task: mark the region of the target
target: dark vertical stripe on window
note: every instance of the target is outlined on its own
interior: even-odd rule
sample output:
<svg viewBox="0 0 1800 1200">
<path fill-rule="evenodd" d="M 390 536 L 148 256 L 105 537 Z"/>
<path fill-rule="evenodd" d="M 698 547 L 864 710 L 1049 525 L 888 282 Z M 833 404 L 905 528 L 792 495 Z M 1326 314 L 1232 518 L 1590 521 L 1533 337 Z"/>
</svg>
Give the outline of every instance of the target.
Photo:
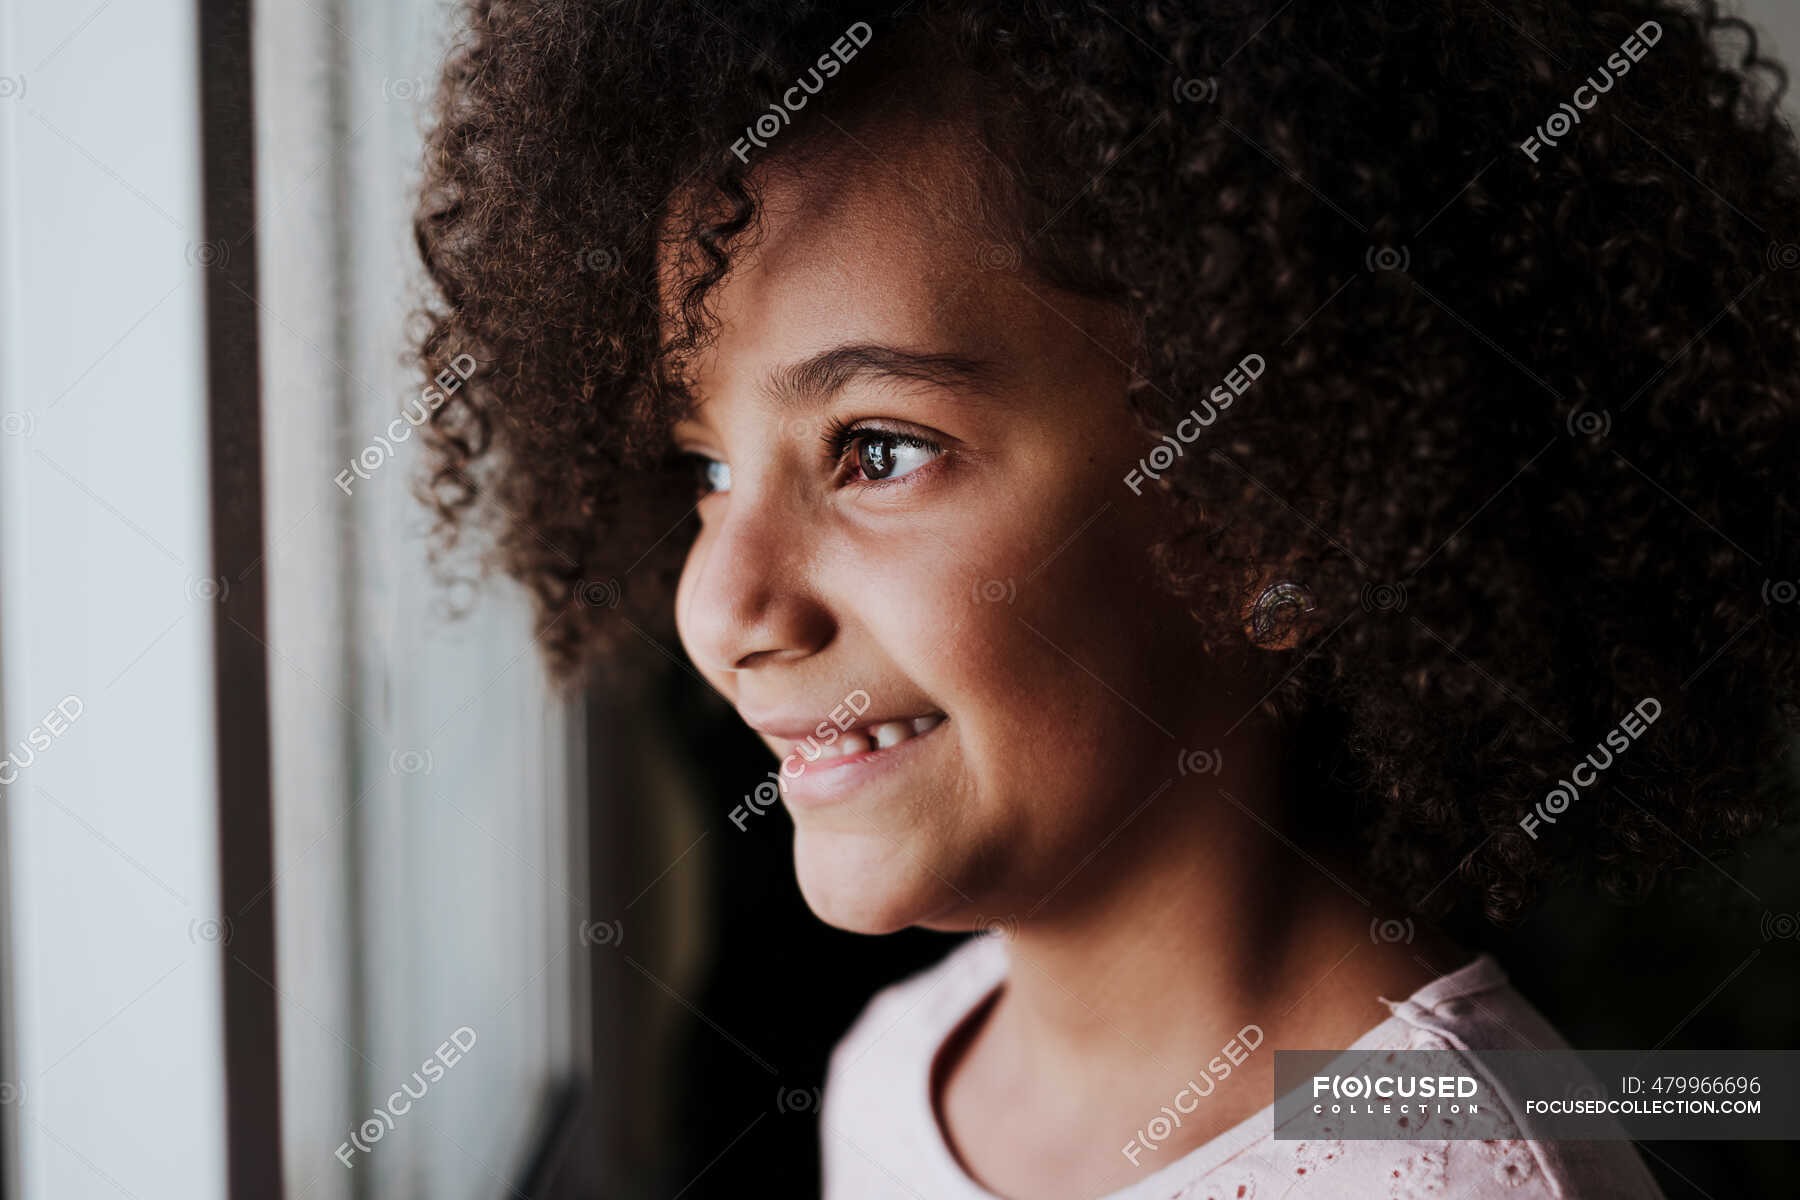
<svg viewBox="0 0 1800 1200">
<path fill-rule="evenodd" d="M 222 924 L 224 1042 L 228 1193 L 234 1200 L 278 1200 L 282 1195 L 270 752 L 257 303 L 251 0 L 200 0 L 198 25 L 204 221 L 205 307 L 212 561 L 220 599 L 213 610 Z"/>
</svg>

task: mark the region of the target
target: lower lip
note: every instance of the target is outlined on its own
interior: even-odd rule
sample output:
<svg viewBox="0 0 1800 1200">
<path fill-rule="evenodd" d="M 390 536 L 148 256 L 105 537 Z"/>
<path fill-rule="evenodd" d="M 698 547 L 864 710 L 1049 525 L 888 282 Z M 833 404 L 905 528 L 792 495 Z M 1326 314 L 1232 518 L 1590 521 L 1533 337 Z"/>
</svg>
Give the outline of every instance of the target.
<svg viewBox="0 0 1800 1200">
<path fill-rule="evenodd" d="M 809 763 L 802 758 L 803 768 L 798 778 L 782 774 L 782 794 L 784 801 L 793 806 L 812 808 L 832 804 L 849 798 L 884 775 L 902 768 L 917 757 L 922 747 L 933 741 L 948 722 L 947 717 L 924 733 L 916 735 L 894 746 L 853 755 L 824 757 Z"/>
</svg>

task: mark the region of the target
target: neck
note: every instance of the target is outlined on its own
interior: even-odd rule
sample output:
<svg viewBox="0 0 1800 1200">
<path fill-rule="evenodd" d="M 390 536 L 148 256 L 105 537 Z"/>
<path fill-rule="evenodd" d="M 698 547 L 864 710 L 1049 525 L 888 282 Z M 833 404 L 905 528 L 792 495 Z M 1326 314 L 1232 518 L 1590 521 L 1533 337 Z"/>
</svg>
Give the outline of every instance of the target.
<svg viewBox="0 0 1800 1200">
<path fill-rule="evenodd" d="M 1193 1076 L 1253 1024 L 1262 1050 L 1238 1074 L 1253 1084 L 1272 1080 L 1274 1047 L 1315 1049 L 1345 1046 L 1388 1014 L 1376 997 L 1402 998 L 1438 972 L 1417 958 L 1414 945 L 1381 943 L 1371 936 L 1371 922 L 1394 917 L 1353 881 L 1345 865 L 1302 850 L 1284 833 L 1275 746 L 1259 757 L 1243 756 L 1239 772 L 1181 778 L 1139 811 L 1112 840 L 1034 910 L 1022 911 L 1010 943 L 1008 980 L 988 1019 L 1003 1055 L 1034 1077 L 1113 1094 L 1138 1093 L 1151 1098 Z M 1268 1087 L 1258 1087 L 1258 1104 L 1267 1103 Z"/>
</svg>

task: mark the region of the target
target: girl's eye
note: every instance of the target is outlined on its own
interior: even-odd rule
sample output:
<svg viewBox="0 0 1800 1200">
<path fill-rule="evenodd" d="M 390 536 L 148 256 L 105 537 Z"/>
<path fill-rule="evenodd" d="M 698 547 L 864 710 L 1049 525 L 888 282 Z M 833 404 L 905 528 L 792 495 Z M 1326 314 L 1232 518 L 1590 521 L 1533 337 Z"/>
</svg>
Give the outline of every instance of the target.
<svg viewBox="0 0 1800 1200">
<path fill-rule="evenodd" d="M 941 447 L 925 439 L 909 434 L 885 430 L 864 428 L 847 430 L 839 436 L 844 450 L 839 454 L 864 482 L 879 482 L 901 478 L 928 463 L 941 452 Z"/>
<path fill-rule="evenodd" d="M 730 490 L 730 468 L 727 463 L 695 452 L 687 452 L 682 455 L 692 472 L 697 495 L 702 497 Z"/>
</svg>

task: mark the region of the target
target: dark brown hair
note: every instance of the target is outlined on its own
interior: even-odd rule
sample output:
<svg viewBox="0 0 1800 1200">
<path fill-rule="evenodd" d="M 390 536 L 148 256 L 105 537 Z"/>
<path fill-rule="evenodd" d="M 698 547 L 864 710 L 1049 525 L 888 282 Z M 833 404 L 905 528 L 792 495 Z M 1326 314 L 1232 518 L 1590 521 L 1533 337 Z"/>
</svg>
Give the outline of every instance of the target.
<svg viewBox="0 0 1800 1200">
<path fill-rule="evenodd" d="M 1316 627 L 1294 649 L 1268 655 L 1268 712 L 1337 729 L 1318 767 L 1353 804 L 1372 877 L 1424 907 L 1513 917 L 1548 878 L 1575 871 L 1622 896 L 1775 819 L 1796 786 L 1783 758 L 1796 728 L 1794 481 L 1800 450 L 1800 255 L 1790 223 L 1800 201 L 1795 138 L 1774 110 L 1787 81 L 1745 26 L 1704 3 L 1211 3 L 799 4 L 472 2 L 444 73 L 415 231 L 436 294 L 418 343 L 428 375 L 466 351 L 481 367 L 427 428 L 442 546 L 480 529 L 492 563 L 531 587 L 548 660 L 568 682 L 624 646 L 675 659 L 669 590 L 692 532 L 692 485 L 667 469 L 667 425 L 681 404 L 680 357 L 709 336 L 706 296 L 758 228 L 757 163 L 836 142 L 853 162 L 857 124 L 921 88 L 965 108 L 1012 203 L 972 271 L 1023 263 L 1056 287 L 1118 301 L 1137 323 L 1145 358 L 1130 401 L 1148 431 L 1170 432 L 1247 353 L 1262 355 L 1267 374 L 1173 464 L 1161 487 L 1190 519 L 1160 552 L 1168 577 L 1219 654 L 1243 652 L 1242 581 L 1278 563 L 1314 595 Z M 1646 696 L 1662 715 L 1548 826 L 1520 822 Z M 656 265 L 667 238 L 691 251 L 674 342 L 663 344 Z M 781 100 L 858 21 L 873 36 L 795 112 Z M 766 113 L 775 124 L 760 148 L 744 139 Z"/>
</svg>

